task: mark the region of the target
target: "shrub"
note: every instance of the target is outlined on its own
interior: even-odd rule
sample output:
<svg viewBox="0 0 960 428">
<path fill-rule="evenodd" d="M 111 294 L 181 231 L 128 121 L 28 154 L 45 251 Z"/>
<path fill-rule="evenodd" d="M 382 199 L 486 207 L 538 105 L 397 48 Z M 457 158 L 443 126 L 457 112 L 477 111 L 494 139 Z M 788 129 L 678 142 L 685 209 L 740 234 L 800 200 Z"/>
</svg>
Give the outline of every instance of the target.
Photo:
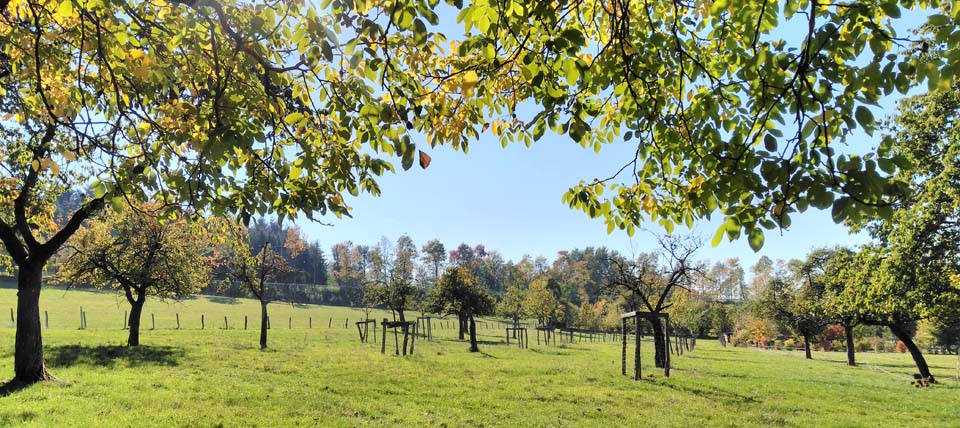
<svg viewBox="0 0 960 428">
<path fill-rule="evenodd" d="M 855 350 L 859 352 L 865 352 L 874 349 L 870 341 L 865 339 L 855 339 Z"/>
<path fill-rule="evenodd" d="M 774 341 L 774 345 L 775 349 L 780 350 L 784 347 L 784 341 L 778 339 Z"/>
<path fill-rule="evenodd" d="M 846 344 L 844 340 L 834 340 L 831 342 L 831 346 L 834 351 L 845 352 L 846 350 Z"/>
<path fill-rule="evenodd" d="M 787 339 L 783 341 L 783 346 L 791 350 L 795 349 L 796 345 L 796 341 L 791 338 Z"/>
<path fill-rule="evenodd" d="M 907 349 L 905 345 L 902 341 L 897 341 L 896 345 L 895 346 L 896 351 L 901 353 L 905 353 Z"/>
</svg>

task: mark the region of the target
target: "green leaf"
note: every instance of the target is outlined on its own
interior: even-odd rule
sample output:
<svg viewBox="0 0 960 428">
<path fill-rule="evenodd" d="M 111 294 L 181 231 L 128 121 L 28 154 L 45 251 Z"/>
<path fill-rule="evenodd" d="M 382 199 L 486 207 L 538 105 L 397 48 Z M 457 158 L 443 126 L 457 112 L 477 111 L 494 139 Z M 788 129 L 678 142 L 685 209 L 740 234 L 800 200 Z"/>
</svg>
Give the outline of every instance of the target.
<svg viewBox="0 0 960 428">
<path fill-rule="evenodd" d="M 872 131 L 875 121 L 874 117 L 870 109 L 862 105 L 857 107 L 855 113 L 855 117 L 860 126 L 869 133 Z"/>
<path fill-rule="evenodd" d="M 580 76 L 580 72 L 576 64 L 576 61 L 569 58 L 563 62 L 563 69 L 566 80 L 568 84 L 572 86 L 576 84 Z"/>
<path fill-rule="evenodd" d="M 728 0 L 716 0 L 711 7 L 711 14 L 716 15 L 726 10 L 729 4 Z"/>
<path fill-rule="evenodd" d="M 587 124 L 577 117 L 571 120 L 569 127 L 569 134 L 575 142 L 580 143 L 587 131 Z"/>
<path fill-rule="evenodd" d="M 105 183 L 104 183 L 99 180 L 95 180 L 91 185 L 90 188 L 93 194 L 94 198 L 98 199 L 104 197 L 107 191 L 107 187 Z"/>
<path fill-rule="evenodd" d="M 726 225 L 721 225 L 716 231 L 712 239 L 711 244 L 712 247 L 717 247 L 721 243 L 724 236 L 726 232 Z"/>
<path fill-rule="evenodd" d="M 891 1 L 887 0 L 880 4 L 881 8 L 886 15 L 892 18 L 897 19 L 901 17 L 901 12 L 899 7 L 896 1 Z"/>
<path fill-rule="evenodd" d="M 932 15 L 928 18 L 928 24 L 935 26 L 941 26 L 950 24 L 951 20 L 950 17 L 942 14 L 938 14 Z"/>
<path fill-rule="evenodd" d="M 764 235 L 763 231 L 759 228 L 754 227 L 749 229 L 748 236 L 748 241 L 751 248 L 754 252 L 759 251 L 762 247 L 764 243 Z"/>
<path fill-rule="evenodd" d="M 775 137 L 767 133 L 764 138 L 764 145 L 766 150 L 772 152 L 777 152 L 777 141 Z"/>
<path fill-rule="evenodd" d="M 410 144 L 410 147 L 403 151 L 402 156 L 401 167 L 402 165 L 403 170 L 408 170 L 412 167 L 414 159 L 414 154 L 416 151 L 414 146 Z"/>
</svg>

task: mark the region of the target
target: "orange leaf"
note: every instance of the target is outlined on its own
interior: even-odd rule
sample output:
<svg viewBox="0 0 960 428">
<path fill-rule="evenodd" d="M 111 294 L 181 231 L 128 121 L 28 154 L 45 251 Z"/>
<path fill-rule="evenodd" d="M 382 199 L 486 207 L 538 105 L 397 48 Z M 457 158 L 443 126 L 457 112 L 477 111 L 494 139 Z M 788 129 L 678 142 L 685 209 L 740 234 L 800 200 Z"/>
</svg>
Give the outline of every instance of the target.
<svg viewBox="0 0 960 428">
<path fill-rule="evenodd" d="M 424 169 L 428 168 L 431 162 L 432 158 L 426 153 L 422 151 L 419 151 L 419 164 L 422 169 Z"/>
</svg>

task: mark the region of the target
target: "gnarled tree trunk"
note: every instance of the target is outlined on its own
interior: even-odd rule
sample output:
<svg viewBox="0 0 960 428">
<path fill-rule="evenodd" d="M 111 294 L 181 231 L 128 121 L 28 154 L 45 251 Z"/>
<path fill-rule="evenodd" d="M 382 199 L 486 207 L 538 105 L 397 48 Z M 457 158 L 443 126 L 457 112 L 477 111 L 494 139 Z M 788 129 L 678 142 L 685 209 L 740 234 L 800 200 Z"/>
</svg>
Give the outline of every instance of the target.
<svg viewBox="0 0 960 428">
<path fill-rule="evenodd" d="M 654 335 L 655 357 L 655 368 L 666 368 L 667 355 L 668 349 L 667 350 L 666 337 L 664 327 L 660 319 L 651 320 Z"/>
<path fill-rule="evenodd" d="M 853 322 L 849 319 L 844 319 L 843 326 L 845 331 L 846 345 L 847 360 L 847 364 L 851 366 L 856 366 L 855 351 L 854 345 L 853 330 Z"/>
<path fill-rule="evenodd" d="M 899 323 L 891 323 L 888 326 L 893 334 L 904 344 L 911 355 L 917 367 L 920 377 L 926 379 L 931 383 L 935 383 L 935 380 L 931 373 L 922 353 L 912 339 L 912 334 L 907 326 Z"/>
<path fill-rule="evenodd" d="M 17 277 L 18 295 L 15 347 L 15 376 L 14 381 L 28 384 L 53 379 L 45 367 L 39 310 L 39 301 L 41 289 L 43 263 L 39 263 L 30 260 L 20 265 Z"/>
<path fill-rule="evenodd" d="M 467 318 L 462 315 L 458 315 L 458 332 L 459 340 L 464 340 L 468 329 L 467 324 Z"/>
<path fill-rule="evenodd" d="M 810 340 L 810 334 L 805 332 L 803 334 L 804 344 L 805 358 L 808 359 L 812 359 L 811 347 Z"/>
<path fill-rule="evenodd" d="M 268 302 L 264 300 L 261 300 L 261 317 L 260 340 L 260 349 L 267 349 L 267 340 L 268 318 L 267 306 Z"/>
<path fill-rule="evenodd" d="M 140 323 L 142 311 L 145 301 L 145 292 L 138 292 L 138 295 L 136 299 L 130 301 L 131 305 L 131 310 L 128 321 L 129 330 L 127 346 L 139 346 L 140 328 Z"/>
<path fill-rule="evenodd" d="M 476 324 L 473 316 L 471 315 L 469 318 L 470 347 L 469 352 L 479 352 L 476 335 Z"/>
</svg>

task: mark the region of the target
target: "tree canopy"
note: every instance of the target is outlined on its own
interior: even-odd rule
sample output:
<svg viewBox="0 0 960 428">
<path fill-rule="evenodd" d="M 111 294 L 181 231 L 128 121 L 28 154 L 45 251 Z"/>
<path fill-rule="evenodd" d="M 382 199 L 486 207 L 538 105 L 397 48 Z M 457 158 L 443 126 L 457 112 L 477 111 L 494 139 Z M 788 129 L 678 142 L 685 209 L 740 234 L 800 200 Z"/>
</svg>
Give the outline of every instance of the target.
<svg viewBox="0 0 960 428">
<path fill-rule="evenodd" d="M 410 56 L 387 70 L 392 75 L 421 70 L 406 90 L 425 95 L 424 111 L 432 111 L 454 99 L 458 102 L 448 114 L 459 119 L 457 126 L 420 122 L 432 145 L 453 134 L 469 138 L 491 131 L 505 144 L 518 141 L 529 145 L 550 132 L 566 135 L 584 147 L 599 151 L 607 144 L 635 144 L 635 155 L 609 177 L 586 178 L 568 191 L 563 199 L 572 207 L 605 219 L 609 230 L 626 229 L 629 234 L 645 219 L 657 221 L 667 230 L 719 212 L 726 218 L 713 241 L 745 235 L 755 250 L 763 245 L 763 230 L 791 226 L 791 216 L 810 207 L 834 209 L 836 220 L 868 214 L 890 215 L 882 207 L 903 191 L 902 184 L 890 179 L 893 171 L 910 166 L 903 157 L 889 151 L 890 139 L 884 139 L 875 149 L 846 141 L 856 129 L 872 135 L 878 126 L 873 114 L 883 96 L 905 93 L 922 82 L 935 90 L 949 90 L 959 69 L 954 66 L 960 59 L 960 11 L 952 2 L 903 0 L 830 3 L 809 0 L 782 2 L 739 2 L 704 0 L 685 2 L 580 1 L 538 2 L 448 0 L 463 31 L 429 25 L 437 23 L 434 11 L 416 7 L 413 1 L 363 2 L 356 10 L 421 35 L 420 57 Z M 902 34 L 906 9 L 925 8 L 926 21 L 923 34 Z M 353 2 L 326 1 L 334 10 L 352 11 Z"/>
</svg>

